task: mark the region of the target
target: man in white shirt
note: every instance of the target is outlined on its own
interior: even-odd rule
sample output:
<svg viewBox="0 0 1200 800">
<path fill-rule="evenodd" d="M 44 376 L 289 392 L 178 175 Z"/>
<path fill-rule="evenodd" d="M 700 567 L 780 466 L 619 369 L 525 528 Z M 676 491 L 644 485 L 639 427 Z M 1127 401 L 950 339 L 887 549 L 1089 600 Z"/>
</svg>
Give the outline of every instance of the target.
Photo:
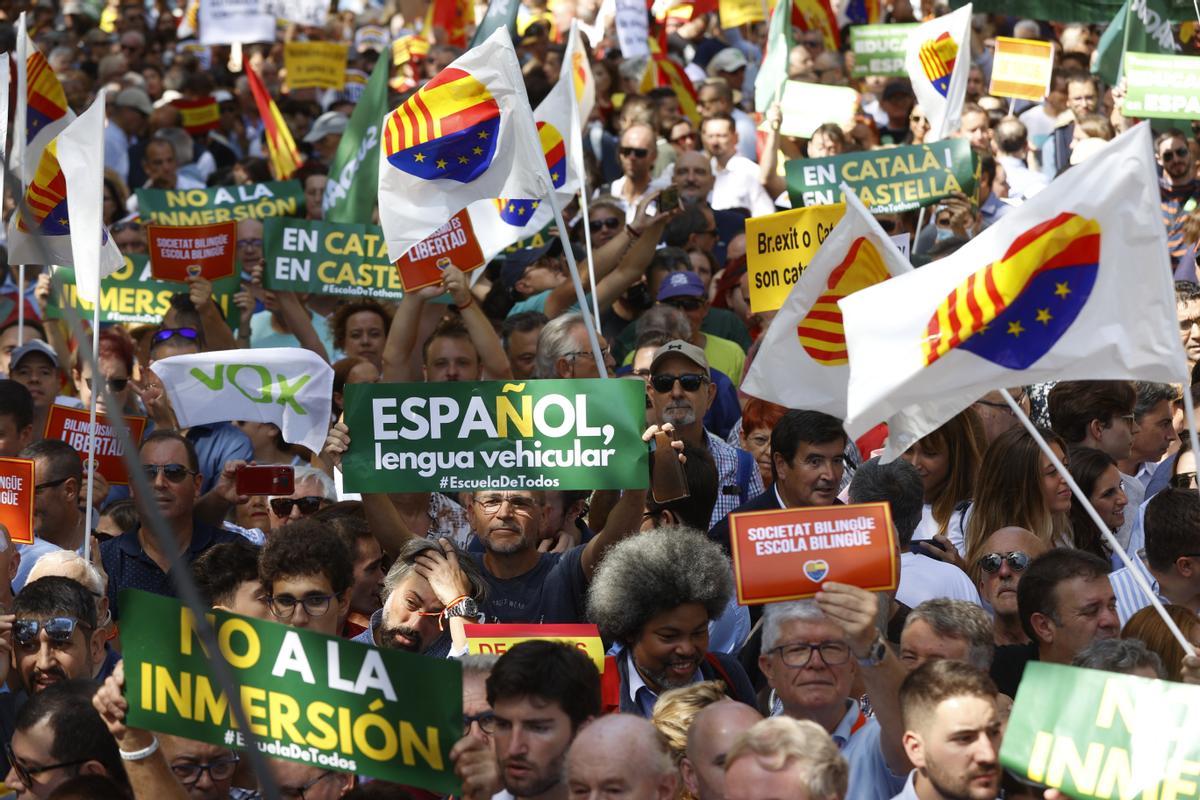
<svg viewBox="0 0 1200 800">
<path fill-rule="evenodd" d="M 755 217 L 774 213 L 776 207 L 760 182 L 760 171 L 758 165 L 746 157 L 736 154 L 739 139 L 733 118 L 727 113 L 718 113 L 703 119 L 701 125 L 701 135 L 703 146 L 712 158 L 714 181 L 711 204 L 714 210 L 745 208 Z"/>
<path fill-rule="evenodd" d="M 1024 124 L 1015 118 L 1009 117 L 1000 121 L 992 133 L 997 151 L 996 159 L 1004 168 L 1009 186 L 1010 198 L 1029 199 L 1049 184 L 1049 179 L 1042 173 L 1029 169 L 1026 160 L 1028 153 L 1028 132 Z"/>
<path fill-rule="evenodd" d="M 742 110 L 735 107 L 733 89 L 725 78 L 715 77 L 704 81 L 698 90 L 697 99 L 699 113 L 703 121 L 720 114 L 730 115 L 735 125 L 738 136 L 738 142 L 735 146 L 738 154 L 752 161 L 756 158 L 756 127 L 752 117 Z"/>
</svg>

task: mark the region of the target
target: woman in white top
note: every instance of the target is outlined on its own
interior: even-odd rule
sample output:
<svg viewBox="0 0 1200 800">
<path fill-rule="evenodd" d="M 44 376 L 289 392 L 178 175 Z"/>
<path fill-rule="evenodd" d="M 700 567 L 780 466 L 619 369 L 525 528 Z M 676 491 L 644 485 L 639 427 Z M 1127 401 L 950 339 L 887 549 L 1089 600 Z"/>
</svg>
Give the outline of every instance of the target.
<svg viewBox="0 0 1200 800">
<path fill-rule="evenodd" d="M 986 436 L 980 419 L 974 410 L 969 407 L 909 448 L 902 457 L 914 465 L 922 477 L 924 489 L 924 507 L 922 520 L 914 535 L 914 540 L 931 539 L 936 535 L 946 536 L 961 555 L 965 554 L 966 517 L 986 444 Z"/>
</svg>

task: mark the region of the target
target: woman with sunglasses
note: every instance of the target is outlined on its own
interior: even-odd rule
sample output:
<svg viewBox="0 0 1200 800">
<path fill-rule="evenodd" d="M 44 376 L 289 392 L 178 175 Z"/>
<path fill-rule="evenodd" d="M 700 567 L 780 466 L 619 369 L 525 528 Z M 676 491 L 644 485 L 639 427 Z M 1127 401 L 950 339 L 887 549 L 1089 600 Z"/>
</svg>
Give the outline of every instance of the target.
<svg viewBox="0 0 1200 800">
<path fill-rule="evenodd" d="M 976 484 L 971 514 L 966 531 L 967 563 L 980 555 L 980 545 L 991 533 L 1005 527 L 1016 526 L 1030 531 L 1049 547 L 1071 543 L 1070 509 L 1072 504 L 1070 488 L 1024 428 L 1015 428 L 999 436 L 985 452 Z M 1061 462 L 1067 463 L 1065 441 L 1050 429 L 1038 429 Z"/>
<path fill-rule="evenodd" d="M 77 391 L 82 408 L 90 407 L 93 388 L 97 391 L 96 404 L 98 414 L 109 414 L 108 397 L 113 398 L 121 414 L 145 415 L 131 386 L 131 378 L 134 359 L 133 344 L 117 332 L 107 330 L 101 332 L 99 338 L 98 361 L 99 377 L 104 383 L 104 389 L 100 389 L 95 382 L 92 364 L 77 351 L 72 358 L 72 379 Z"/>
<path fill-rule="evenodd" d="M 1115 461 L 1105 452 L 1091 448 L 1073 448 L 1070 453 L 1069 471 L 1111 532 L 1115 533 L 1125 522 L 1128 500 L 1122 485 L 1122 478 Z M 1113 554 L 1094 522 L 1081 504 L 1072 504 L 1070 518 L 1073 543 L 1077 549 L 1085 550 L 1108 560 L 1112 559 Z"/>
<path fill-rule="evenodd" d="M 938 535 L 947 537 L 960 554 L 965 552 L 966 520 L 986 442 L 982 422 L 972 408 L 967 408 L 909 448 L 901 457 L 914 465 L 922 477 L 925 502 L 921 522 L 914 534 L 914 540 L 930 539 Z"/>
</svg>

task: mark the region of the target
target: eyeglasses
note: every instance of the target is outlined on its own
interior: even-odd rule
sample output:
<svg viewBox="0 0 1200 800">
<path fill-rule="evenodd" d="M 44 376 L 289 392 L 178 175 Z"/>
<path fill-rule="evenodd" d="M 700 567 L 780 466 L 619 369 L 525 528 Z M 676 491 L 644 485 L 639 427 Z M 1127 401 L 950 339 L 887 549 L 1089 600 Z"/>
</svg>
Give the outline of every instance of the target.
<svg viewBox="0 0 1200 800">
<path fill-rule="evenodd" d="M 484 733 L 489 734 L 494 733 L 496 726 L 495 715 L 491 710 L 474 715 L 463 715 L 463 726 L 464 736 L 469 734 L 472 723 L 478 723 L 480 728 Z"/>
<path fill-rule="evenodd" d="M 1197 482 L 1197 471 L 1178 473 L 1170 478 L 1170 484 L 1172 488 L 1189 489 L 1196 488 Z"/>
<path fill-rule="evenodd" d="M 252 239 L 237 239 L 237 246 L 240 248 L 256 248 L 261 249 L 263 245 L 263 239 L 259 238 L 254 238 Z"/>
<path fill-rule="evenodd" d="M 70 475 L 56 480 L 48 481 L 35 485 L 35 494 L 49 488 L 57 487 L 70 479 Z"/>
<path fill-rule="evenodd" d="M 108 378 L 106 381 L 108 390 L 113 393 L 123 392 L 129 384 L 129 378 Z M 90 390 L 93 388 L 92 379 L 90 376 L 83 379 Z"/>
<path fill-rule="evenodd" d="M 594 353 L 589 350 L 585 351 L 574 351 L 564 354 L 564 357 L 571 358 L 582 356 L 594 358 Z M 611 355 L 611 347 L 605 347 L 601 349 L 601 355 L 607 360 Z"/>
<path fill-rule="evenodd" d="M 842 642 L 825 641 L 817 644 L 797 643 L 777 647 L 768 652 L 778 654 L 785 665 L 794 668 L 803 668 L 809 664 L 814 652 L 819 652 L 822 661 L 828 666 L 836 666 L 846 663 L 849 658 L 849 646 Z"/>
<path fill-rule="evenodd" d="M 1187 147 L 1181 147 L 1173 150 L 1164 151 L 1161 155 L 1161 159 L 1164 164 L 1170 163 L 1176 159 L 1185 159 L 1189 156 L 1189 151 Z"/>
<path fill-rule="evenodd" d="M 170 769 L 184 786 L 190 788 L 198 782 L 203 774 L 207 772 L 214 783 L 226 780 L 232 777 L 240 760 L 236 754 L 204 764 L 187 761 L 174 762 L 170 764 Z"/>
<path fill-rule="evenodd" d="M 1014 551 L 1006 554 L 996 553 L 989 553 L 980 557 L 977 563 L 984 572 L 989 574 L 998 572 L 1005 561 L 1013 572 L 1021 572 L 1027 567 L 1031 559 L 1029 555 L 1022 551 Z"/>
<path fill-rule="evenodd" d="M 4 748 L 9 762 L 23 785 L 27 788 L 34 788 L 33 777 L 55 769 L 78 766 L 83 764 L 92 759 L 83 759 L 38 767 L 28 767 L 22 763 L 15 757 L 10 743 L 5 743 Z"/>
<path fill-rule="evenodd" d="M 676 144 L 688 141 L 696 142 L 697 138 L 697 134 L 694 132 L 689 132 L 680 135 L 669 140 L 672 144 Z"/>
<path fill-rule="evenodd" d="M 127 230 L 135 231 L 141 231 L 142 227 L 140 223 L 131 221 L 129 222 L 119 222 L 112 225 L 109 229 L 110 233 L 117 234 Z"/>
<path fill-rule="evenodd" d="M 153 343 L 158 343 L 166 341 L 176 336 L 194 341 L 199 340 L 199 333 L 195 328 L 187 327 L 181 327 L 179 328 L 164 328 L 153 335 L 152 340 Z"/>
<path fill-rule="evenodd" d="M 176 463 L 172 463 L 164 465 L 142 465 L 143 474 L 150 483 L 156 481 L 160 472 L 164 475 L 167 481 L 173 484 L 180 484 L 189 477 L 198 474 L 184 465 Z"/>
<path fill-rule="evenodd" d="M 277 618 L 287 620 L 293 617 L 297 606 L 303 606 L 306 615 L 312 618 L 321 617 L 329 611 L 334 595 L 328 594 L 323 595 L 311 594 L 299 599 L 289 595 L 271 596 L 266 597 L 269 608 Z"/>
<path fill-rule="evenodd" d="M 20 647 L 29 647 L 36 644 L 40 631 L 44 631 L 52 643 L 61 645 L 70 643 L 76 626 L 91 627 L 71 617 L 54 617 L 44 621 L 32 619 L 19 619 L 14 621 L 12 630 L 14 642 Z"/>
<path fill-rule="evenodd" d="M 281 786 L 279 790 L 280 797 L 289 800 L 306 800 L 305 793 L 318 783 L 336 773 L 327 770 L 317 777 L 305 784 L 299 787 L 291 787 Z"/>
<path fill-rule="evenodd" d="M 619 228 L 624 222 L 618 217 L 610 217 L 612 218 L 594 219 L 589 221 L 589 227 L 592 232 L 597 233 L 604 229 L 615 230 Z"/>
<path fill-rule="evenodd" d="M 678 297 L 662 301 L 665 304 L 686 312 L 697 311 L 701 309 L 704 305 L 703 299 L 692 297 Z M 703 231 L 700 233 L 705 233 L 709 231 Z"/>
<path fill-rule="evenodd" d="M 708 380 L 708 376 L 696 373 L 689 373 L 678 375 L 666 373 L 662 373 L 651 376 L 650 384 L 657 393 L 664 394 L 671 392 L 677 380 L 685 392 L 697 392 Z"/>
<path fill-rule="evenodd" d="M 520 496 L 499 496 L 491 495 L 481 498 L 477 498 L 474 502 L 480 506 L 486 514 L 497 514 L 503 505 L 506 501 L 514 514 L 528 516 L 532 514 L 537 505 L 536 501 L 531 498 Z"/>
<path fill-rule="evenodd" d="M 293 507 L 299 506 L 301 515 L 306 516 L 318 511 L 325 498 L 321 496 L 307 496 L 298 498 L 273 498 L 268 502 L 274 514 L 279 517 L 287 517 L 291 515 Z"/>
<path fill-rule="evenodd" d="M 649 150 L 646 148 L 630 147 L 622 146 L 618 148 L 619 155 L 626 157 L 646 158 L 649 154 Z"/>
</svg>

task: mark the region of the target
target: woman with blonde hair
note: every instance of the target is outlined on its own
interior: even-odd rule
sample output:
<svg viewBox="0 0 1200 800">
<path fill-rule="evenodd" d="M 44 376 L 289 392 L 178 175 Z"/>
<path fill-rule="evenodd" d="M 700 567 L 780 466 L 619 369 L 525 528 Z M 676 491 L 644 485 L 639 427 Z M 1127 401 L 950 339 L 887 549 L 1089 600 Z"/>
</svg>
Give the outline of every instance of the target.
<svg viewBox="0 0 1200 800">
<path fill-rule="evenodd" d="M 696 715 L 704 708 L 726 698 L 726 686 L 721 680 L 708 680 L 664 692 L 655 703 L 651 718 L 652 723 L 665 740 L 672 762 L 677 770 L 686 754 L 688 732 Z M 695 800 L 688 790 L 681 774 L 677 783 L 677 799 L 682 800 Z"/>
<path fill-rule="evenodd" d="M 969 407 L 912 445 L 901 457 L 917 468 L 922 478 L 924 490 L 924 507 L 921 521 L 914 534 L 914 540 L 932 539 L 935 535 L 945 535 L 961 555 L 965 551 L 966 519 L 987 441 L 982 422 L 974 410 Z"/>
<path fill-rule="evenodd" d="M 1167 673 L 1167 680 L 1182 682 L 1182 669 L 1185 652 L 1153 607 L 1147 606 L 1132 615 L 1123 628 L 1120 638 L 1137 639 L 1143 642 L 1149 650 L 1159 655 Z M 1186 607 L 1169 603 L 1163 607 L 1194 648 L 1200 651 L 1200 616 Z"/>
<path fill-rule="evenodd" d="M 1027 431 L 1022 428 L 1014 428 L 1000 435 L 986 450 L 981 464 L 966 532 L 966 564 L 974 564 L 982 554 L 982 545 L 993 531 L 1006 527 L 1020 527 L 1030 531 L 1049 547 L 1070 543 L 1070 525 L 1071 495 L 1069 486 Z M 1063 464 L 1067 466 L 1066 447 L 1062 438 L 1049 429 L 1039 428 L 1040 433 Z"/>
</svg>

